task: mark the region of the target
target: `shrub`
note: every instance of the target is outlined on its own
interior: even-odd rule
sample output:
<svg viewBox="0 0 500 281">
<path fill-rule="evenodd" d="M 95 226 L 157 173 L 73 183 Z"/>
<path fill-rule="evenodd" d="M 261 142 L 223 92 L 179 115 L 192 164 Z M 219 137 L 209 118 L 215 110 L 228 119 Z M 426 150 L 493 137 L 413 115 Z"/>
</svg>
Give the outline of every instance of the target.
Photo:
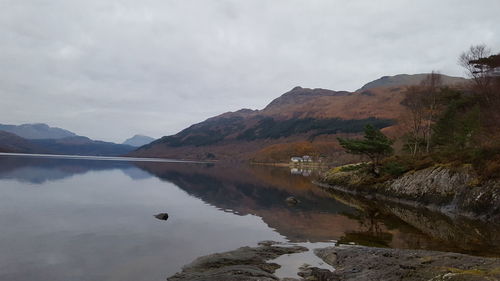
<svg viewBox="0 0 500 281">
<path fill-rule="evenodd" d="M 388 174 L 392 176 L 399 176 L 403 174 L 408 171 L 408 168 L 404 165 L 398 162 L 388 162 L 383 165 L 381 170 L 383 174 Z"/>
</svg>

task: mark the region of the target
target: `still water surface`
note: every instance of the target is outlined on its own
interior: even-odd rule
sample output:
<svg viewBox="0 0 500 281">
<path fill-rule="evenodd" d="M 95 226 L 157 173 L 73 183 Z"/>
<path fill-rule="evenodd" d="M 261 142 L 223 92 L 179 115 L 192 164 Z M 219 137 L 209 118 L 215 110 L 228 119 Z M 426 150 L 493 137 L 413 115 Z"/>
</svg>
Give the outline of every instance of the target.
<svg viewBox="0 0 500 281">
<path fill-rule="evenodd" d="M 500 252 L 500 226 L 459 218 L 452 219 L 436 213 L 377 202 L 368 202 L 346 195 L 329 193 L 311 184 L 311 173 L 273 167 L 230 166 L 209 164 L 111 161 L 8 156 L 2 155 L 0 161 L 0 280 L 163 280 L 199 256 L 254 245 L 263 240 L 299 243 L 314 248 L 340 242 L 385 247 L 435 249 L 481 255 L 498 256 Z M 302 264 L 301 258 L 282 257 L 284 269 L 297 267 Z M 290 196 L 296 196 L 301 202 L 296 206 L 288 206 L 284 200 Z M 165 212 L 170 215 L 167 221 L 158 220 L 153 215 Z M 281 270 L 281 276 L 291 275 L 285 270 Z"/>
</svg>

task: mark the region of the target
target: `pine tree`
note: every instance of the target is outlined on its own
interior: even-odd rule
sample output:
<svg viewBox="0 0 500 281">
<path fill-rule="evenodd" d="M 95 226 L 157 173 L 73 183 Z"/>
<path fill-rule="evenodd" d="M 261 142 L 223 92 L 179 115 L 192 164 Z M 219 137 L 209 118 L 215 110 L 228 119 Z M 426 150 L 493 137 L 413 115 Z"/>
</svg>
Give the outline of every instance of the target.
<svg viewBox="0 0 500 281">
<path fill-rule="evenodd" d="M 371 125 L 366 125 L 364 130 L 364 134 L 365 134 L 363 139 L 350 139 L 338 138 L 339 143 L 348 153 L 367 156 L 371 160 L 372 168 L 372 172 L 378 175 L 378 167 L 380 166 L 380 162 L 383 158 L 389 156 L 394 152 L 392 147 L 393 141 L 386 136 L 378 129 L 377 129 Z"/>
</svg>

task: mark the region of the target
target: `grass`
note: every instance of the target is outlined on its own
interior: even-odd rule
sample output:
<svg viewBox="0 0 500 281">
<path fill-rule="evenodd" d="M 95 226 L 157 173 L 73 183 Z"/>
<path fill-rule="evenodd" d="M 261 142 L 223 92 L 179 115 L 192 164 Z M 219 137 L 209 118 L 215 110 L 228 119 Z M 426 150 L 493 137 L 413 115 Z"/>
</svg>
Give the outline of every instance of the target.
<svg viewBox="0 0 500 281">
<path fill-rule="evenodd" d="M 498 277 L 499 274 L 500 276 L 500 267 L 498 267 L 491 269 L 481 269 L 477 268 L 471 269 L 463 269 L 448 267 L 450 268 L 444 268 L 445 270 L 450 272 L 453 273 L 463 275 L 469 275 L 487 277 Z"/>
</svg>

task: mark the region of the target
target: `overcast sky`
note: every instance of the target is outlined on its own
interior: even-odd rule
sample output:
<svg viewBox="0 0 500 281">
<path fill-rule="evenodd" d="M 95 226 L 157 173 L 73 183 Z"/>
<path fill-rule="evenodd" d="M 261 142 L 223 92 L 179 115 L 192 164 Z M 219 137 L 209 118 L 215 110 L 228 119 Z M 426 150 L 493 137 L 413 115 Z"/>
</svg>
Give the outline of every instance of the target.
<svg viewBox="0 0 500 281">
<path fill-rule="evenodd" d="M 175 133 L 189 125 L 218 114 L 243 108 L 261 109 L 272 100 L 295 86 L 341 90 L 355 90 L 365 83 L 385 75 L 421 73 L 438 70 L 445 74 L 463 76 L 463 72 L 457 64 L 457 57 L 472 44 L 484 43 L 500 52 L 500 0 L 419 0 L 301 0 L 80 0 L 0 0 L 0 123 L 13 124 L 42 122 L 97 139 L 120 142 L 136 133 L 158 137 Z"/>
</svg>

